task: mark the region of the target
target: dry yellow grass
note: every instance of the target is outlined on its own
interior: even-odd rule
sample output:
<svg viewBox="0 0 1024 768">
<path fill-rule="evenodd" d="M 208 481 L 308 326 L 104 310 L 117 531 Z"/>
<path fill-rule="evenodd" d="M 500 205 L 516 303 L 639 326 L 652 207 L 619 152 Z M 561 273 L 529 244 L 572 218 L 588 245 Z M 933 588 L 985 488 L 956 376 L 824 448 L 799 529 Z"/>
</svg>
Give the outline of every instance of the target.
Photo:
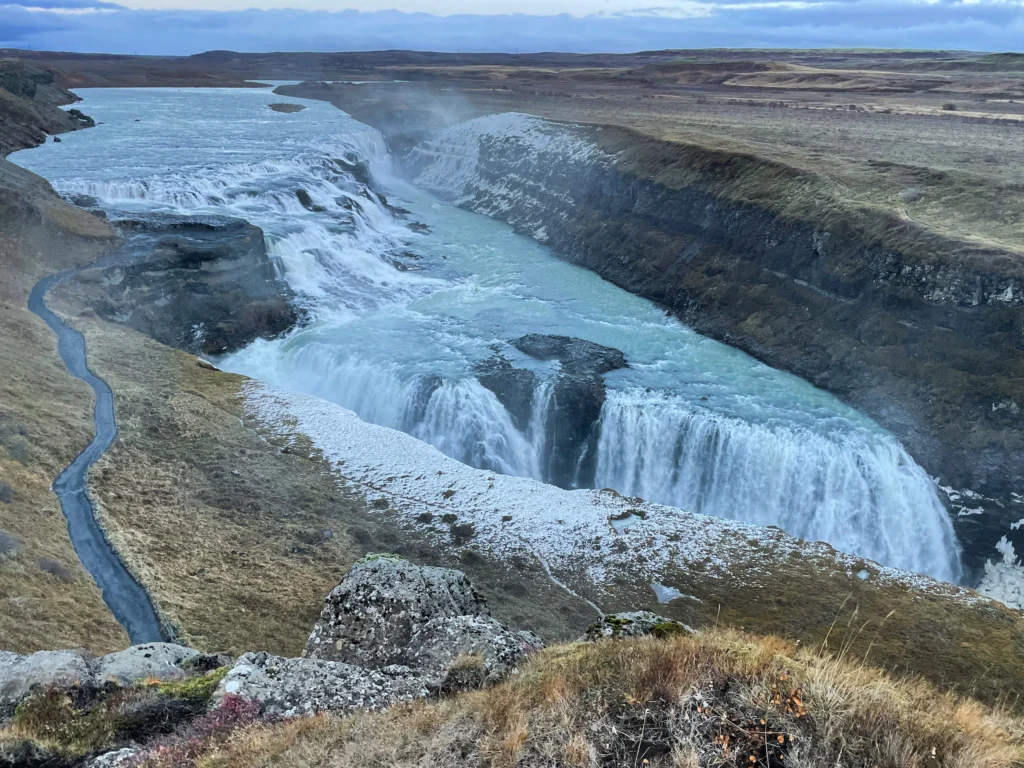
<svg viewBox="0 0 1024 768">
<path fill-rule="evenodd" d="M 45 648 L 83 646 L 100 653 L 127 646 L 128 637 L 107 609 L 97 587 L 76 558 L 57 499 L 50 489 L 54 478 L 92 438 L 92 397 L 89 387 L 68 375 L 56 353 L 56 339 L 42 320 L 27 310 L 27 295 L 36 281 L 50 273 L 95 259 L 110 240 L 111 232 L 105 223 L 60 201 L 45 182 L 0 159 L 0 428 L 0 482 L 10 486 L 10 501 L 0 501 L 0 531 L 9 543 L 0 554 L 0 649 L 29 652 Z"/>
<path fill-rule="evenodd" d="M 245 378 L 198 366 L 195 356 L 164 346 L 142 334 L 77 313 L 67 289 L 56 289 L 51 303 L 86 335 L 90 365 L 114 390 L 119 432 L 116 442 L 90 474 L 90 486 L 99 519 L 122 559 L 146 587 L 162 614 L 176 627 L 180 638 L 200 648 L 241 653 L 257 649 L 294 657 L 301 651 L 327 594 L 360 556 L 373 551 L 399 552 L 413 560 L 459 567 L 467 572 L 503 620 L 557 638 L 573 637 L 593 619 L 591 608 L 549 582 L 538 562 L 519 567 L 482 557 L 463 562 L 463 547 L 437 547 L 389 512 L 370 507 L 362 493 L 341 487 L 320 457 L 303 452 L 303 444 L 288 446 L 246 421 L 240 387 Z"/>
<path fill-rule="evenodd" d="M 696 636 L 580 644 L 552 648 L 538 655 L 516 678 L 494 689 L 342 719 L 324 716 L 281 724 L 253 726 L 206 745 L 198 766 L 287 766 L 299 768 L 494 766 L 772 766 L 877 768 L 1003 768 L 1018 764 L 1024 754 L 1024 723 L 1003 711 L 938 691 L 920 680 L 897 680 L 854 659 L 829 656 L 771 637 L 757 637 L 730 631 L 714 631 Z"/>
</svg>

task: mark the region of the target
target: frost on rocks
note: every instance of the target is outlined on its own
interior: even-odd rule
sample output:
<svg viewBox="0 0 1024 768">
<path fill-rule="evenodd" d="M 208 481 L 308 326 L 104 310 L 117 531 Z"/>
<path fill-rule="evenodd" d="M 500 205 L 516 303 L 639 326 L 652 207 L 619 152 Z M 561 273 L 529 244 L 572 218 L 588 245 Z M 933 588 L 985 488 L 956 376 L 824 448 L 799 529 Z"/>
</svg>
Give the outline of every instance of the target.
<svg viewBox="0 0 1024 768">
<path fill-rule="evenodd" d="M 501 218 L 541 242 L 548 242 L 552 234 L 548 229 L 552 214 L 560 218 L 578 207 L 576 196 L 587 185 L 573 182 L 584 179 L 596 168 L 610 162 L 615 158 L 595 145 L 592 127 L 553 122 L 521 113 L 502 113 L 476 118 L 450 127 L 409 151 L 407 162 L 417 175 L 416 183 L 453 200 L 455 204 L 485 215 Z"/>
<path fill-rule="evenodd" d="M 332 464 L 337 478 L 355 491 L 387 502 L 387 508 L 440 544 L 451 545 L 450 525 L 438 523 L 447 515 L 455 515 L 458 525 L 472 525 L 474 547 L 498 559 L 525 557 L 538 560 L 554 583 L 577 595 L 585 590 L 600 604 L 616 576 L 626 573 L 639 583 L 669 582 L 669 569 L 699 568 L 705 579 L 727 578 L 742 585 L 755 585 L 775 569 L 789 567 L 791 554 L 820 558 L 836 569 L 853 573 L 863 567 L 864 559 L 841 553 L 824 543 L 800 541 L 778 529 L 692 513 L 605 490 L 566 490 L 530 479 L 472 468 L 405 433 L 362 421 L 356 414 L 334 403 L 250 381 L 245 390 L 249 418 L 290 441 L 302 434 Z M 879 583 L 896 583 L 910 590 L 937 593 L 969 601 L 979 599 L 970 590 L 938 582 L 928 577 L 882 566 L 872 566 Z M 613 527 L 614 522 L 628 518 L 630 525 Z"/>
<path fill-rule="evenodd" d="M 1012 608 L 1024 609 L 1024 569 L 1017 556 L 1013 545 L 1004 535 L 995 547 L 1002 556 L 1001 560 L 995 563 L 990 560 L 985 563 L 985 574 L 978 588 L 979 592 L 999 601 Z"/>
<path fill-rule="evenodd" d="M 127 747 L 105 753 L 95 758 L 88 763 L 88 768 L 126 768 L 133 765 L 137 762 L 136 758 L 141 754 L 141 750 L 133 748 Z"/>
<path fill-rule="evenodd" d="M 283 717 L 293 717 L 322 712 L 343 713 L 357 709 L 378 711 L 398 702 L 425 697 L 429 692 L 421 677 L 406 667 L 392 666 L 379 670 L 368 669 L 344 663 L 302 658 L 284 658 L 263 653 L 246 653 L 239 659 L 220 684 L 214 696 L 214 702 L 219 703 L 228 695 L 259 701 L 266 714 Z"/>
</svg>

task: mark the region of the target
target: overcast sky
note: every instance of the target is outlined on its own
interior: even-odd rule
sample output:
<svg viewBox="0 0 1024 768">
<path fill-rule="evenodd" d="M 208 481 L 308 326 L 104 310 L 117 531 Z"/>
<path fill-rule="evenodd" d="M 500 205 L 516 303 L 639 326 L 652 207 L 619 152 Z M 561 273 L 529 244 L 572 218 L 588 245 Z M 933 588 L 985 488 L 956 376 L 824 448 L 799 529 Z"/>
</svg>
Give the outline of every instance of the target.
<svg viewBox="0 0 1024 768">
<path fill-rule="evenodd" d="M 1001 51 L 1024 49 L 1024 0 L 493 0 L 483 3 L 472 0 L 128 0 L 117 4 L 100 0 L 19 0 L 16 5 L 0 0 L 0 47 L 147 54 L 189 54 L 214 49 L 257 51 L 418 49 L 452 51 L 629 51 L 663 48 L 726 47 L 868 47 L 935 48 Z"/>
</svg>

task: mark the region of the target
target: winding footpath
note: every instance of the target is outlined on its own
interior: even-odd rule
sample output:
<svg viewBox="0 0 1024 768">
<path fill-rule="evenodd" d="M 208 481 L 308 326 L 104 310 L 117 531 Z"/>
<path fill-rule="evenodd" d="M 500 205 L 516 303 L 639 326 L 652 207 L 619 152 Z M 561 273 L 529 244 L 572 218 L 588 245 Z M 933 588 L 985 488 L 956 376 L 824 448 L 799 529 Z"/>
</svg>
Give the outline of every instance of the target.
<svg viewBox="0 0 1024 768">
<path fill-rule="evenodd" d="M 108 384 L 88 368 L 84 335 L 64 323 L 45 305 L 45 295 L 50 288 L 77 273 L 80 268 L 57 273 L 41 280 L 32 290 L 28 303 L 29 310 L 42 318 L 58 337 L 58 352 L 69 373 L 88 384 L 95 394 L 94 420 L 95 436 L 88 446 L 58 476 L 53 485 L 66 519 L 71 540 L 80 560 L 100 588 L 104 600 L 116 619 L 124 626 L 133 645 L 166 639 L 161 623 L 147 593 L 127 569 L 109 543 L 97 522 L 87 490 L 87 473 L 94 463 L 100 459 L 114 441 L 117 431 L 112 391 Z"/>
</svg>

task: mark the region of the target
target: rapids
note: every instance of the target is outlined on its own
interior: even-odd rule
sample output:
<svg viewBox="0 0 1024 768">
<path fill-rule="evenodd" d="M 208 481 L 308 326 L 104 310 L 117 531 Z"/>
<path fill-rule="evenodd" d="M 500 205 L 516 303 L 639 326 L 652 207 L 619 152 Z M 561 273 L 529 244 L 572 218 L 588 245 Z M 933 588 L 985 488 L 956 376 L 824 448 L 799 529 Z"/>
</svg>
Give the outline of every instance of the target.
<svg viewBox="0 0 1024 768">
<path fill-rule="evenodd" d="M 272 112 L 266 105 L 282 99 L 265 90 L 191 89 L 83 89 L 81 108 L 103 124 L 11 158 L 50 180 L 61 194 L 95 196 L 105 208 L 219 213 L 243 217 L 262 227 L 277 267 L 295 291 L 309 321 L 283 339 L 258 342 L 218 362 L 223 368 L 336 402 L 368 421 L 404 431 L 473 466 L 549 481 L 550 400 L 557 364 L 529 359 L 506 342 L 530 332 L 583 338 L 624 352 L 631 367 L 606 374 L 608 393 L 597 428 L 593 477 L 575 477 L 576 484 L 607 488 L 698 512 L 768 525 L 891 565 L 953 581 L 960 577 L 959 552 L 951 524 L 933 482 L 892 436 L 857 411 L 809 384 L 691 331 L 656 306 L 556 258 L 546 247 L 489 218 L 461 210 L 397 178 L 380 134 L 325 103 L 302 100 L 308 109 L 291 115 Z M 475 365 L 497 351 L 518 366 L 534 371 L 540 380 L 527 421 L 518 423 L 472 373 Z"/>
</svg>

